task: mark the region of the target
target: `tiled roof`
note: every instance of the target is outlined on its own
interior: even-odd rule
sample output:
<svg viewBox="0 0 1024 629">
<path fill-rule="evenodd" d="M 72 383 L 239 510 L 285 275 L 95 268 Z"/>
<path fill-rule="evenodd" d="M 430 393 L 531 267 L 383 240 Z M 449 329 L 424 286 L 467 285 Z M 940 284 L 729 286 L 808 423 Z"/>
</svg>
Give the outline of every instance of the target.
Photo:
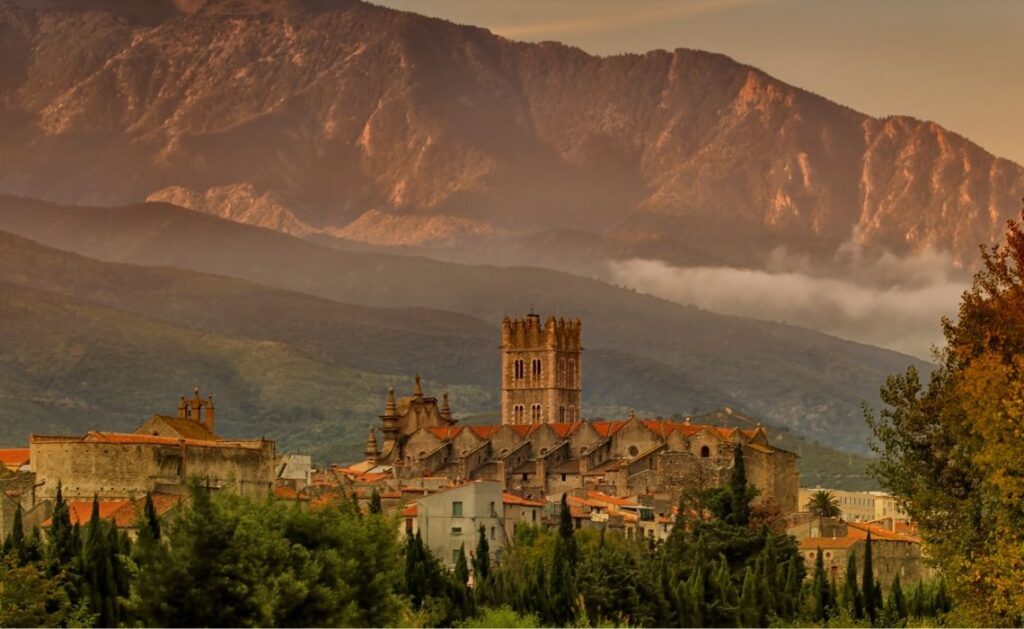
<svg viewBox="0 0 1024 629">
<path fill-rule="evenodd" d="M 447 426 L 440 426 L 436 427 L 428 427 L 427 430 L 442 440 L 448 440 L 454 438 L 462 430 L 461 426 L 457 427 Z"/>
<path fill-rule="evenodd" d="M 544 507 L 546 503 L 526 499 L 516 495 L 507 493 L 503 493 L 503 504 L 522 506 L 539 507 Z"/>
<path fill-rule="evenodd" d="M 416 517 L 418 514 L 418 506 L 416 502 L 411 503 L 402 510 L 401 515 L 403 517 Z"/>
<path fill-rule="evenodd" d="M 826 548 L 847 548 L 862 540 L 866 540 L 869 531 L 873 541 L 889 541 L 909 543 L 920 543 L 920 539 L 916 537 L 892 532 L 884 528 L 869 523 L 847 522 L 847 534 L 842 537 L 831 537 L 803 538 L 799 543 L 801 550 L 812 550 L 817 547 Z"/>
<path fill-rule="evenodd" d="M 590 500 L 607 503 L 618 506 L 623 506 L 638 507 L 639 505 L 632 501 L 625 499 L 590 490 L 586 493 Z"/>
<path fill-rule="evenodd" d="M 308 496 L 304 493 L 287 486 L 275 486 L 274 493 L 275 498 L 279 500 L 294 500 L 292 501 L 308 500 Z"/>
<path fill-rule="evenodd" d="M 488 439 L 501 429 L 501 425 L 476 425 L 467 427 L 478 436 L 484 439 Z"/>
<path fill-rule="evenodd" d="M 30 450 L 26 448 L 20 448 L 16 449 L 0 449 L 0 464 L 11 470 L 16 470 L 30 462 Z"/>
<path fill-rule="evenodd" d="M 112 521 L 120 528 L 134 528 L 138 514 L 142 513 L 145 502 L 144 498 L 135 500 L 123 499 L 98 501 L 100 519 Z M 87 525 L 91 518 L 93 501 L 68 501 L 69 513 L 71 524 Z M 153 494 L 152 498 L 155 510 L 158 516 L 162 516 L 185 498 L 181 496 L 165 494 Z M 50 527 L 52 523 L 52 518 L 41 523 L 44 528 Z"/>
</svg>

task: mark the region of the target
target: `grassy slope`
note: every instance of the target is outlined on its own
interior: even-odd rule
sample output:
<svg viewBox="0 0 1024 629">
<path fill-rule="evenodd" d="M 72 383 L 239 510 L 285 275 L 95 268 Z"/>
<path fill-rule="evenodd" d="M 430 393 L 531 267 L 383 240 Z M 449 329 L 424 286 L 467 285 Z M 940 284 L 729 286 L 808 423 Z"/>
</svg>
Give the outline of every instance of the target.
<svg viewBox="0 0 1024 629">
<path fill-rule="evenodd" d="M 522 312 L 532 304 L 542 312 L 559 312 L 583 318 L 586 352 L 588 400 L 650 412 L 664 412 L 666 399 L 686 413 L 710 409 L 730 399 L 746 412 L 795 429 L 834 446 L 864 450 L 867 432 L 859 412 L 861 401 L 876 402 L 878 386 L 887 375 L 914 363 L 924 370 L 928 366 L 910 357 L 789 326 L 719 315 L 679 305 L 576 276 L 534 268 L 504 268 L 448 264 L 420 258 L 354 253 L 334 250 L 266 230 L 235 224 L 160 203 L 109 209 L 65 207 L 0 197 L 0 227 L 50 245 L 109 260 L 173 266 L 232 276 L 339 301 L 386 307 L 420 306 L 468 314 L 492 325 L 505 313 Z M 630 396 L 601 391 L 605 385 L 625 392 L 636 387 Z M 697 396 L 671 394 L 678 385 Z M 632 372 L 637 374 L 625 384 L 618 375 Z M 407 356 L 424 354 L 408 349 Z M 631 357 L 618 363 L 614 356 Z"/>
</svg>

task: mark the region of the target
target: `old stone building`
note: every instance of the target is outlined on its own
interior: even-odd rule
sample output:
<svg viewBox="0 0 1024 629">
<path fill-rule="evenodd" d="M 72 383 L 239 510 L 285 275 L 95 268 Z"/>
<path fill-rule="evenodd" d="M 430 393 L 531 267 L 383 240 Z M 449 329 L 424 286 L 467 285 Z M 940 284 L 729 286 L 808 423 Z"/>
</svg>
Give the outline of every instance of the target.
<svg viewBox="0 0 1024 629">
<path fill-rule="evenodd" d="M 137 499 L 149 492 L 159 495 L 184 496 L 193 480 L 212 488 L 258 497 L 270 496 L 275 482 L 275 442 L 266 439 L 230 440 L 219 437 L 214 430 L 215 412 L 212 396 L 202 400 L 197 389 L 192 399 L 180 398 L 176 415 L 155 415 L 145 421 L 132 433 L 93 431 L 77 436 L 30 435 L 26 460 L 13 471 L 5 469 L 0 481 L 0 528 L 6 534 L 14 510 L 20 505 L 25 516 L 25 526 L 42 525 L 50 515 L 49 510 L 58 486 L 69 501 L 90 501 L 95 497 L 112 504 Z M 8 451 L 8 458 L 14 460 L 18 451 Z"/>
<path fill-rule="evenodd" d="M 577 319 L 564 320 L 551 317 L 542 326 L 540 316 L 531 312 L 525 319 L 504 318 L 502 329 L 502 383 L 501 408 L 503 424 L 527 424 L 576 422 L 582 417 L 581 400 L 582 383 L 581 376 L 581 322 Z"/>
<path fill-rule="evenodd" d="M 673 504 L 683 491 L 714 487 L 724 482 L 731 470 L 735 446 L 743 448 L 748 478 L 760 491 L 756 501 L 784 512 L 797 511 L 798 477 L 795 454 L 772 446 L 763 427 L 744 430 L 630 416 L 616 421 L 585 421 L 580 418 L 580 323 L 549 319 L 543 327 L 537 314 L 522 320 L 506 319 L 503 325 L 502 354 L 502 423 L 498 425 L 457 425 L 446 398 L 440 407 L 435 398 L 425 397 L 418 376 L 413 394 L 396 403 L 393 391 L 389 391 L 381 421 L 383 445 L 379 448 L 375 430 L 371 428 L 365 450 L 367 459 L 357 466 L 397 479 L 443 477 L 454 483 L 472 480 L 492 480 L 526 498 L 538 499 L 583 488 L 618 496 L 649 496 Z"/>
<path fill-rule="evenodd" d="M 786 532 L 797 538 L 800 551 L 809 567 L 815 564 L 819 552 L 828 577 L 842 583 L 845 579 L 847 566 L 854 553 L 858 558 L 858 565 L 862 566 L 869 538 L 872 548 L 872 560 L 875 577 L 887 588 L 898 575 L 904 584 L 912 584 L 935 575 L 923 556 L 921 539 L 911 534 L 891 530 L 873 523 L 848 521 L 838 518 L 823 518 L 804 513 L 794 515 Z"/>
<path fill-rule="evenodd" d="M 266 496 L 272 491 L 275 474 L 275 443 L 269 440 L 224 440 L 214 432 L 214 410 L 212 397 L 202 400 L 197 389 L 191 401 L 181 398 L 176 416 L 154 415 L 132 433 L 92 431 L 83 436 L 30 435 L 30 468 L 35 477 L 38 498 L 53 498 L 58 483 L 62 483 L 64 494 L 70 498 L 125 498 L 151 492 L 171 494 L 186 494 L 189 482 L 194 479 L 208 486 L 254 496 Z"/>
</svg>

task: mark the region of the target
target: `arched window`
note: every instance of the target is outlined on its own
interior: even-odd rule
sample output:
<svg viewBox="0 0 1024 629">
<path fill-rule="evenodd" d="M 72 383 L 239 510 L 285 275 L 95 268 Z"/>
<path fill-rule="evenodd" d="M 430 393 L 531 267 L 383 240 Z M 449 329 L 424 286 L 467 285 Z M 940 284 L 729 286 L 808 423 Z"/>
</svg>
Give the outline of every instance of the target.
<svg viewBox="0 0 1024 629">
<path fill-rule="evenodd" d="M 535 423 L 541 420 L 541 404 L 533 404 L 531 408 L 531 421 Z"/>
<path fill-rule="evenodd" d="M 710 456 L 710 448 L 706 445 L 701 447 L 700 454 L 701 458 L 709 458 Z"/>
<path fill-rule="evenodd" d="M 525 364 L 523 359 L 517 359 L 514 364 L 514 379 L 518 380 L 522 380 L 525 375 Z"/>
<path fill-rule="evenodd" d="M 576 361 L 570 359 L 568 363 L 568 387 L 573 388 L 576 386 Z"/>
<path fill-rule="evenodd" d="M 515 424 L 520 424 L 524 423 L 525 406 L 521 404 L 513 406 L 513 416 Z"/>
<path fill-rule="evenodd" d="M 628 450 L 629 456 L 633 457 L 637 456 L 637 455 L 639 451 L 637 447 L 638 446 L 633 445 L 628 448 Z"/>
<path fill-rule="evenodd" d="M 576 413 L 576 409 L 574 405 L 569 405 L 568 410 L 569 422 L 575 422 L 577 419 Z"/>
<path fill-rule="evenodd" d="M 558 363 L 556 376 L 557 378 L 557 386 L 564 386 L 566 381 L 566 363 L 565 359 L 560 359 Z"/>
<path fill-rule="evenodd" d="M 532 374 L 534 378 L 538 378 L 541 376 L 542 362 L 540 359 L 532 359 Z"/>
<path fill-rule="evenodd" d="M 559 407 L 559 422 L 565 422 L 566 420 L 566 408 L 564 405 Z"/>
</svg>

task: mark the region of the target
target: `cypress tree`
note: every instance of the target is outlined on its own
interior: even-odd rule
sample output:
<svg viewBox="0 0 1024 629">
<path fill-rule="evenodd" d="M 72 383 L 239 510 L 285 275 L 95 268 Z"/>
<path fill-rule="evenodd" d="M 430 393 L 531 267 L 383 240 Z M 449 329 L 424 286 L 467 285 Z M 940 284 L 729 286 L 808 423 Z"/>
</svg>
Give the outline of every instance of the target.
<svg viewBox="0 0 1024 629">
<path fill-rule="evenodd" d="M 739 625 L 742 627 L 756 627 L 765 626 L 758 597 L 755 571 L 749 567 L 744 571 L 744 576 L 739 603 Z"/>
<path fill-rule="evenodd" d="M 144 528 L 148 537 L 154 541 L 159 541 L 161 537 L 161 530 L 159 518 L 156 512 L 151 493 L 147 492 L 145 500 L 144 513 Z"/>
<path fill-rule="evenodd" d="M 461 544 L 454 570 L 454 574 L 457 581 L 463 585 L 468 584 L 469 574 L 469 568 L 467 563 L 464 544 Z"/>
<path fill-rule="evenodd" d="M 68 567 L 77 553 L 74 531 L 71 523 L 69 506 L 63 497 L 61 483 L 58 481 L 47 547 L 48 562 L 51 574 L 55 574 Z"/>
<path fill-rule="evenodd" d="M 552 558 L 550 614 L 549 620 L 558 626 L 564 626 L 575 620 L 577 603 L 575 567 L 578 561 L 578 553 L 571 514 L 567 502 L 567 497 L 564 493 L 561 499 L 560 520 Z"/>
<path fill-rule="evenodd" d="M 891 588 L 891 594 L 893 599 L 896 617 L 901 620 L 908 618 L 907 603 L 901 584 L 899 574 L 897 573 L 894 578 Z"/>
<path fill-rule="evenodd" d="M 383 509 L 380 495 L 376 487 L 372 491 L 370 502 L 369 509 L 370 514 L 383 514 Z"/>
<path fill-rule="evenodd" d="M 859 619 L 863 617 L 863 603 L 860 590 L 857 583 L 857 579 L 856 552 L 851 552 L 847 566 L 846 577 L 844 585 L 844 603 L 852 618 Z"/>
<path fill-rule="evenodd" d="M 878 611 L 881 604 L 880 595 L 880 591 L 875 589 L 875 581 L 873 572 L 872 553 L 872 542 L 870 530 L 867 536 L 864 557 L 864 562 L 862 584 L 862 595 L 864 607 L 864 613 L 873 625 L 876 620 Z"/>
<path fill-rule="evenodd" d="M 731 522 L 737 526 L 745 526 L 749 525 L 750 509 L 747 488 L 747 481 L 742 446 L 737 444 L 734 450 L 734 463 L 729 484 L 729 489 L 731 500 Z"/>
<path fill-rule="evenodd" d="M 812 601 L 813 605 L 812 610 L 812 620 L 823 622 L 828 620 L 828 612 L 830 607 L 829 594 L 829 585 L 825 575 L 825 571 L 823 561 L 823 554 L 819 546 L 816 553 L 815 569 L 813 580 Z"/>
<path fill-rule="evenodd" d="M 83 551 L 83 575 L 91 611 L 97 614 L 97 625 L 109 627 L 117 626 L 119 620 L 117 594 L 117 589 L 108 536 L 105 523 L 100 517 L 98 500 L 94 497 L 91 517 L 87 527 Z"/>
<path fill-rule="evenodd" d="M 3 544 L 3 553 L 14 557 L 19 565 L 24 565 L 28 562 L 27 551 L 24 535 L 23 516 L 20 502 L 16 508 L 13 518 L 11 531 L 8 535 Z"/>
<path fill-rule="evenodd" d="M 482 523 L 479 528 L 479 535 L 477 547 L 473 561 L 474 581 L 476 586 L 482 585 L 487 579 L 490 573 L 489 554 L 489 544 L 486 535 L 486 527 Z"/>
<path fill-rule="evenodd" d="M 829 580 L 829 598 L 828 617 L 836 617 L 838 613 L 839 602 L 838 591 L 835 578 L 834 577 Z"/>
</svg>

